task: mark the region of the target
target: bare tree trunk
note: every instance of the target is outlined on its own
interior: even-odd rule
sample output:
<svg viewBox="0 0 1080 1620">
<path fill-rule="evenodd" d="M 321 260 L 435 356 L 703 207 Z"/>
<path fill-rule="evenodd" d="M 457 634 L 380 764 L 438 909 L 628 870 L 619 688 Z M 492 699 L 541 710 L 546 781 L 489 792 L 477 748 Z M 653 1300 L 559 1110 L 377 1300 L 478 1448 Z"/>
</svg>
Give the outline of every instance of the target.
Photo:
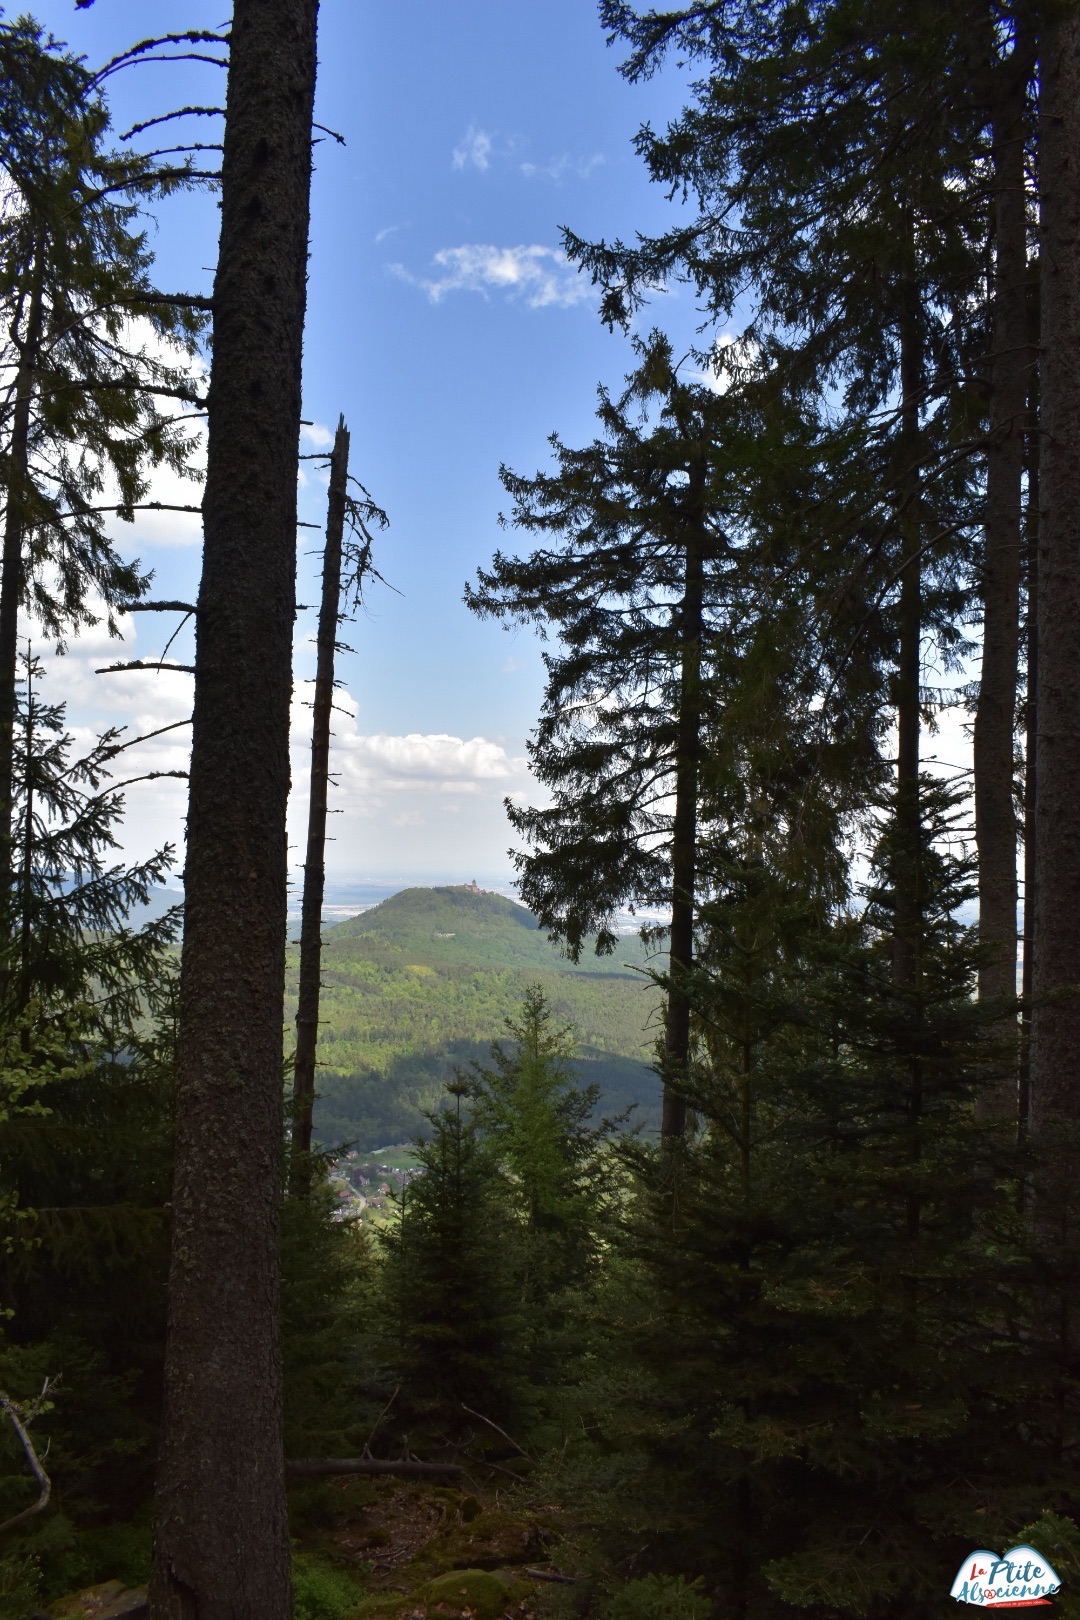
<svg viewBox="0 0 1080 1620">
<path fill-rule="evenodd" d="M 1049 8 L 1041 57 L 1040 109 L 1041 305 L 1040 444 L 1040 516 L 1038 614 L 1036 874 L 1033 1047 L 1031 1073 L 1031 1128 L 1051 1146 L 1059 1126 L 1080 1123 L 1080 666 L 1077 641 L 1080 636 L 1080 9 L 1074 4 Z"/>
<path fill-rule="evenodd" d="M 896 699 L 898 743 L 896 783 L 895 896 L 892 968 L 903 1044 L 907 1051 L 908 1086 L 906 1110 L 909 1133 L 909 1159 L 920 1159 L 923 1103 L 923 1070 L 919 1038 L 923 999 L 922 945 L 924 909 L 923 829 L 920 787 L 922 583 L 919 408 L 922 394 L 922 359 L 914 232 L 909 220 L 908 261 L 900 282 L 899 333 L 901 402 L 900 453 L 901 561 Z M 922 1200 L 912 1191 L 905 1201 L 906 1236 L 913 1247 L 920 1239 Z M 906 1279 L 906 1331 L 913 1331 L 917 1310 L 917 1285 L 913 1274 Z"/>
<path fill-rule="evenodd" d="M 342 554 L 348 480 L 349 432 L 340 418 L 331 459 L 320 612 L 317 637 L 317 666 L 314 697 L 307 845 L 303 893 L 294 1074 L 290 1183 L 292 1192 L 304 1196 L 308 1190 L 320 993 L 322 908 L 325 876 L 325 842 L 328 807 L 330 738 L 335 658 L 340 613 Z"/>
<path fill-rule="evenodd" d="M 14 743 L 18 650 L 18 615 L 23 582 L 23 550 L 29 494 L 30 422 L 43 325 L 43 247 L 39 237 L 33 263 L 25 329 L 20 338 L 20 359 L 16 379 L 8 462 L 7 492 L 0 587 L 0 949 L 9 941 L 13 900 L 14 856 L 12 822 L 14 787 Z"/>
<path fill-rule="evenodd" d="M 919 405 L 922 383 L 918 298 L 913 263 L 901 278 L 899 322 L 901 403 L 900 456 L 901 548 L 898 662 L 895 683 L 898 742 L 896 785 L 897 849 L 896 892 L 893 949 L 893 978 L 897 988 L 913 993 L 918 979 L 922 907 L 920 772 L 922 577 L 919 475 Z M 908 244 L 913 262 L 915 243 Z"/>
<path fill-rule="evenodd" d="M 979 971 L 979 999 L 1010 1002 L 1016 995 L 1017 915 L 1017 828 L 1013 797 L 1015 717 L 1019 654 L 1023 455 L 1029 367 L 1027 247 L 1024 120 L 1029 48 L 1020 30 L 1010 60 L 994 67 L 995 97 L 992 124 L 995 202 L 995 261 L 990 366 L 990 416 L 986 458 L 986 505 L 983 574 L 983 649 L 979 696 L 974 728 L 974 798 L 978 864 L 980 940 L 989 952 Z M 1012 1016 L 1001 1027 L 1002 1038 L 1016 1033 Z"/>
<path fill-rule="evenodd" d="M 665 1079 L 662 1108 L 662 1136 L 667 1139 L 680 1138 L 686 1130 L 686 1104 L 675 1088 L 689 1068 L 691 1010 L 688 978 L 693 966 L 697 843 L 697 823 L 700 743 L 704 565 L 701 534 L 692 518 L 685 551 L 684 597 L 679 610 L 680 681 L 676 768 L 676 786 L 672 844 L 672 909 L 669 949 L 669 988 L 667 1002 L 665 1049 Z M 703 476 L 695 467 L 691 475 L 691 508 L 694 504 L 695 483 L 700 486 Z"/>
<path fill-rule="evenodd" d="M 176 1152 L 163 1424 L 151 1609 L 158 1620 L 286 1620 L 291 1613 L 289 1538 L 285 1502 L 279 1326 L 279 1240 L 282 1158 L 282 1056 L 292 635 L 295 612 L 296 499 L 307 259 L 317 0 L 235 0 L 232 18 L 211 377 L 203 575 L 199 595 L 179 1036 Z"/>
<path fill-rule="evenodd" d="M 1021 1002 L 1022 1006 L 1017 1118 L 1019 1135 L 1027 1133 L 1030 1114 L 1030 1081 L 1034 975 L 1035 918 L 1037 898 L 1036 853 L 1037 772 L 1038 566 L 1039 457 L 1036 392 L 1032 387 L 1027 468 L 1028 481 L 1026 523 L 1026 689 L 1025 716 L 1023 947 Z"/>
</svg>

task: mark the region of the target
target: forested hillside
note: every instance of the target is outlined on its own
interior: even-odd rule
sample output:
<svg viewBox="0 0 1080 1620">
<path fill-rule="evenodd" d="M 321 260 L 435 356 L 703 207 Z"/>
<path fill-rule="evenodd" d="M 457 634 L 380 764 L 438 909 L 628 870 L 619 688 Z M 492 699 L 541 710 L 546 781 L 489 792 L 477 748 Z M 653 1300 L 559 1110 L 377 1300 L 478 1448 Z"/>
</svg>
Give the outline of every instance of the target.
<svg viewBox="0 0 1080 1620">
<path fill-rule="evenodd" d="M 623 935 L 611 955 L 585 954 L 577 965 L 551 944 L 531 912 L 500 895 L 450 887 L 406 890 L 327 932 L 323 949 L 316 1135 L 325 1144 L 352 1139 L 365 1148 L 400 1141 L 426 1128 L 423 1111 L 435 1107 L 455 1068 L 486 1057 L 491 1043 L 502 1035 L 505 1018 L 517 1012 L 527 985 L 540 984 L 558 1016 L 573 1026 L 578 1038 L 576 1066 L 583 1083 L 601 1086 L 601 1112 L 618 1115 L 633 1104 L 632 1122 L 651 1132 L 658 1127 L 659 1082 L 649 1064 L 658 1033 L 659 993 L 646 970 L 663 968 L 663 955 L 647 955 L 635 933 Z M 296 952 L 291 951 L 287 1016 L 294 1011 Z"/>
</svg>

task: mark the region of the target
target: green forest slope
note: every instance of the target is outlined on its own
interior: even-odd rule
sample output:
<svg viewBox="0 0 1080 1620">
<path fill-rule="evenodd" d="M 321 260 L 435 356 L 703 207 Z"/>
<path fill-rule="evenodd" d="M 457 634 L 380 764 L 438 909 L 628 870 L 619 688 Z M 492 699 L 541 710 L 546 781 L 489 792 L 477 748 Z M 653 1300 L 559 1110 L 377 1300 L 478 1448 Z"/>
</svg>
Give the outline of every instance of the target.
<svg viewBox="0 0 1080 1620">
<path fill-rule="evenodd" d="M 517 1012 L 527 985 L 539 982 L 559 1015 L 576 1030 L 582 1079 L 601 1084 L 603 1113 L 613 1114 L 636 1102 L 633 1118 L 648 1130 L 658 1126 L 659 1084 L 648 1066 L 655 1037 L 658 993 L 639 970 L 646 960 L 637 936 L 629 936 L 609 958 L 586 957 L 575 967 L 552 946 L 529 911 L 509 899 L 464 888 L 407 889 L 327 933 L 324 939 L 315 1132 L 322 1142 L 353 1140 L 366 1149 L 409 1138 L 423 1128 L 423 1110 L 435 1106 L 456 1065 L 487 1057 L 491 1043 L 502 1036 L 504 1018 Z M 297 948 L 290 949 L 288 1019 L 295 1015 Z"/>
</svg>

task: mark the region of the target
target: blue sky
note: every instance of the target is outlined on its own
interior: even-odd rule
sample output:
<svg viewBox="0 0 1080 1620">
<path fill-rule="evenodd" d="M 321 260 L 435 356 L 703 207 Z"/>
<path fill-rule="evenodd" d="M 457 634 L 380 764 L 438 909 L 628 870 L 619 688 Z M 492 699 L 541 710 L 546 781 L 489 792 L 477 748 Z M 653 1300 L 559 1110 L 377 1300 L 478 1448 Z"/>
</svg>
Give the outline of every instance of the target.
<svg viewBox="0 0 1080 1620">
<path fill-rule="evenodd" d="M 672 205 L 647 180 L 630 142 L 641 121 L 664 122 L 682 103 L 686 85 L 676 69 L 636 88 L 618 77 L 618 48 L 607 48 L 592 0 L 418 0 L 409 5 L 322 0 L 317 118 L 347 139 L 317 146 L 305 363 L 306 450 L 323 447 L 340 411 L 352 430 L 352 467 L 392 519 L 376 560 L 394 591 L 376 587 L 348 638 L 356 652 L 340 661 L 343 693 L 335 760 L 341 775 L 327 869 L 342 893 L 368 882 L 510 880 L 504 794 L 533 796 L 523 757 L 543 687 L 536 640 L 476 621 L 461 603 L 463 582 L 509 537 L 498 530 L 500 461 L 525 472 L 544 464 L 551 430 L 575 444 L 591 436 L 597 383 L 616 383 L 631 362 L 628 343 L 599 324 L 595 293 L 560 257 L 559 226 L 590 236 L 632 235 L 670 221 Z M 158 615 L 142 615 L 119 650 L 95 636 L 49 667 L 50 696 L 68 695 L 79 732 L 120 719 L 143 730 L 187 713 L 189 676 L 94 675 L 117 651 L 147 657 L 165 642 Z M 96 64 L 148 33 L 222 24 L 225 4 L 99 0 L 88 10 L 51 0 L 33 14 Z M 196 195 L 163 204 L 154 238 L 162 287 L 210 290 L 217 212 L 212 197 Z M 116 129 L 177 105 L 220 101 L 225 75 L 186 64 L 125 70 L 110 81 Z M 198 521 L 160 516 L 117 530 L 119 543 L 155 568 L 161 594 L 190 598 L 198 586 Z M 182 831 L 183 785 L 162 781 L 129 792 L 128 839 L 134 852 Z M 694 323 L 688 298 L 663 297 L 650 317 L 685 339 Z M 322 521 L 324 482 L 309 462 L 300 516 Z M 183 744 L 174 735 L 145 752 L 145 767 L 181 767 Z M 310 612 L 298 621 L 296 671 L 300 683 L 312 667 Z M 301 790 L 306 763 L 304 687 L 299 684 L 294 775 Z M 300 600 L 318 599 L 314 561 L 302 558 Z M 211 139 L 212 120 L 200 118 L 195 138 Z M 299 847 L 304 823 L 297 813 L 290 837 Z M 317 538 L 303 530 L 301 552 Z"/>
</svg>

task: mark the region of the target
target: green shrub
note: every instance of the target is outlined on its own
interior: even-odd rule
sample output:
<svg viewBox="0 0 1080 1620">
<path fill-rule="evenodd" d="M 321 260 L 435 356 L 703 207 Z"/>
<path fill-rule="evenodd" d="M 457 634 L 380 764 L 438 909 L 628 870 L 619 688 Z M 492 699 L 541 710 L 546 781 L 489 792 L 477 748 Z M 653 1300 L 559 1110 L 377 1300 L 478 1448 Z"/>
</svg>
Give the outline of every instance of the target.
<svg viewBox="0 0 1080 1620">
<path fill-rule="evenodd" d="M 705 1620 L 712 1606 L 702 1592 L 700 1579 L 689 1582 L 681 1575 L 650 1574 L 625 1584 L 614 1593 L 602 1610 L 603 1620 Z"/>
<path fill-rule="evenodd" d="M 21 1552 L 0 1558 L 0 1620 L 23 1620 L 37 1608 L 41 1581 L 41 1572 L 37 1560 L 31 1555 Z"/>
<path fill-rule="evenodd" d="M 349 1575 L 312 1554 L 299 1553 L 293 1556 L 293 1572 L 294 1620 L 341 1620 L 358 1606 L 361 1595 L 355 1583 Z"/>
</svg>

